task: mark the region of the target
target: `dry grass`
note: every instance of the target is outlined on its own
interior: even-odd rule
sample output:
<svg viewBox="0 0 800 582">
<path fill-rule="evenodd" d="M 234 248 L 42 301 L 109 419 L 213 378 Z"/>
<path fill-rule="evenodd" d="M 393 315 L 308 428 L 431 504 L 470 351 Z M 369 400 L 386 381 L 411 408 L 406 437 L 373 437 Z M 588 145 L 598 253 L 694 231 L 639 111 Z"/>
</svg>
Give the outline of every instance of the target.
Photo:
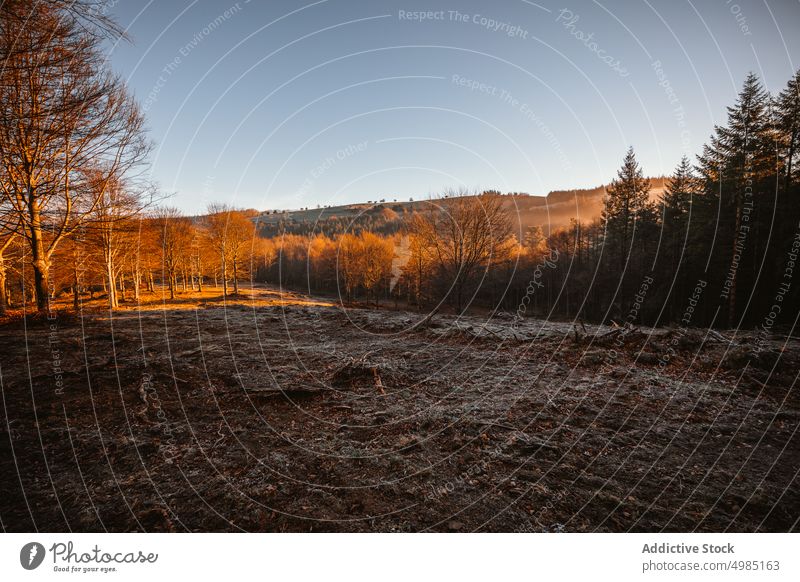
<svg viewBox="0 0 800 582">
<path fill-rule="evenodd" d="M 259 288 L 224 302 L 212 291 L 168 303 L 152 298 L 137 306 L 127 305 L 111 316 L 101 303 L 85 305 L 82 317 L 59 312 L 54 319 L 13 320 L 0 327 L 3 410 L 0 438 L 0 517 L 7 530 L 288 531 L 655 531 L 787 531 L 797 527 L 800 499 L 796 478 L 800 463 L 800 404 L 792 387 L 800 362 L 798 344 L 770 338 L 755 355 L 753 334 L 706 336 L 699 330 L 677 340 L 675 357 L 665 367 L 653 362 L 675 338 L 675 330 L 642 330 L 624 335 L 593 325 L 577 335 L 570 324 L 527 320 L 510 333 L 508 320 L 438 315 L 430 327 L 415 327 L 423 315 L 387 310 L 346 309 L 331 302 Z"/>
</svg>

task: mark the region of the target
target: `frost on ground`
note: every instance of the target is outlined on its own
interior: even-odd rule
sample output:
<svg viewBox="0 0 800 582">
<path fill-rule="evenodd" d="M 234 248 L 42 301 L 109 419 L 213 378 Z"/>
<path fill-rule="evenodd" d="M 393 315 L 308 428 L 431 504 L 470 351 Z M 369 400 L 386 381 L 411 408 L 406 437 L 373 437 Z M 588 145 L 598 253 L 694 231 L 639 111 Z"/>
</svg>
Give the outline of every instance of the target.
<svg viewBox="0 0 800 582">
<path fill-rule="evenodd" d="M 416 313 L 388 310 L 346 309 L 332 303 L 262 290 L 237 301 L 188 301 L 176 306 L 150 305 L 117 313 L 87 312 L 80 319 L 63 312 L 54 318 L 11 319 L 0 327 L 3 414 L 0 438 L 0 520 L 7 531 L 423 531 L 797 531 L 800 514 L 800 409 L 795 383 L 800 361 L 798 340 L 740 332 L 674 329 L 639 329 L 515 319 L 503 313 L 491 317 L 438 315 L 429 322 Z"/>
</svg>

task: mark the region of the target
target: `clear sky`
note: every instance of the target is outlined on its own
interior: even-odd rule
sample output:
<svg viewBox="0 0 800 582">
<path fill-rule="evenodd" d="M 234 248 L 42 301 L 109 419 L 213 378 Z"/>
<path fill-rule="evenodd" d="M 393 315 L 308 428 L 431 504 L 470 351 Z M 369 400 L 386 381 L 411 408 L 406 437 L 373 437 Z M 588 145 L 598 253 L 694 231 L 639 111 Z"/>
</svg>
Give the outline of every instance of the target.
<svg viewBox="0 0 800 582">
<path fill-rule="evenodd" d="M 669 174 L 683 153 L 695 155 L 734 99 L 748 70 L 757 72 L 770 90 L 779 91 L 800 64 L 800 2 L 796 0 L 644 0 L 640 1 L 524 0 L 469 1 L 239 0 L 118 0 L 112 10 L 133 39 L 109 48 L 113 68 L 123 76 L 145 109 L 154 147 L 152 175 L 164 192 L 174 193 L 171 203 L 189 213 L 201 212 L 211 200 L 258 209 L 283 209 L 374 200 L 420 198 L 454 187 L 486 188 L 544 194 L 551 190 L 594 186 L 611 180 L 628 146 L 633 145 L 647 175 Z"/>
</svg>

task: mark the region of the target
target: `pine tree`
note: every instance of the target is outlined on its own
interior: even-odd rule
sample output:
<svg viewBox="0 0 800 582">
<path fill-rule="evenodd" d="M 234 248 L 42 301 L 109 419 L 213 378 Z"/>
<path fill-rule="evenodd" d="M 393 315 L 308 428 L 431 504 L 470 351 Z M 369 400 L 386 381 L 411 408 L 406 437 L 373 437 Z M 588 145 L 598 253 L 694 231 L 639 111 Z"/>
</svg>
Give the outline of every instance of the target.
<svg viewBox="0 0 800 582">
<path fill-rule="evenodd" d="M 634 149 L 630 147 L 616 178 L 608 189 L 602 216 L 607 228 L 607 240 L 616 251 L 615 257 L 619 264 L 620 268 L 624 268 L 627 258 L 637 219 L 646 213 L 648 204 L 648 195 L 650 188 L 649 180 L 645 178 L 635 156 Z"/>
<path fill-rule="evenodd" d="M 780 279 L 786 271 L 787 261 L 792 260 L 787 254 L 793 242 L 800 224 L 800 156 L 800 69 L 788 82 L 786 88 L 776 97 L 775 104 L 776 131 L 781 165 L 781 185 L 776 212 L 778 223 L 774 233 L 773 251 L 770 257 L 770 271 L 773 275 L 773 285 L 785 284 L 785 279 Z M 788 297 L 786 313 L 793 313 L 787 306 L 792 303 L 796 314 L 800 300 L 800 285 L 794 284 Z"/>
<path fill-rule="evenodd" d="M 798 171 L 797 163 L 800 152 L 800 70 L 789 80 L 786 88 L 778 96 L 775 104 L 776 114 L 776 127 L 778 135 L 778 141 L 783 169 L 782 210 L 787 210 L 797 217 L 798 205 L 796 200 L 791 200 L 793 185 L 797 183 L 796 175 Z"/>
<path fill-rule="evenodd" d="M 683 156 L 673 174 L 667 182 L 665 190 L 661 197 L 664 242 L 668 247 L 668 252 L 675 261 L 671 265 L 673 271 L 679 267 L 677 261 L 688 236 L 688 229 L 694 196 L 698 190 L 698 182 L 690 162 L 687 156 Z"/>
<path fill-rule="evenodd" d="M 639 242 L 643 243 L 652 236 L 652 228 L 655 224 L 655 216 L 648 197 L 651 186 L 649 180 L 645 178 L 635 156 L 634 149 L 630 147 L 616 178 L 608 189 L 602 216 L 606 226 L 605 246 L 610 267 L 609 272 L 613 272 L 615 276 L 623 279 L 619 286 L 620 291 L 619 296 L 622 306 L 627 305 L 628 289 L 625 274 L 629 275 L 647 262 L 648 249 L 639 244 L 635 249 L 635 260 L 630 260 L 634 255 L 634 235 L 638 232 Z"/>
<path fill-rule="evenodd" d="M 683 156 L 670 179 L 667 181 L 665 190 L 660 199 L 662 210 L 662 240 L 660 264 L 663 275 L 660 279 L 674 281 L 675 292 L 672 296 L 670 312 L 674 319 L 677 310 L 676 299 L 685 296 L 687 269 L 686 263 L 689 259 L 689 227 L 694 195 L 697 193 L 698 183 L 691 164 L 687 156 Z"/>
<path fill-rule="evenodd" d="M 665 190 L 660 200 L 663 206 L 664 227 L 679 232 L 686 229 L 693 196 L 696 192 L 696 186 L 697 182 L 689 158 L 684 155 L 681 159 L 673 174 L 667 182 Z"/>
<path fill-rule="evenodd" d="M 719 241 L 720 246 L 712 249 L 717 277 L 721 275 L 721 289 L 720 298 L 727 301 L 726 324 L 733 325 L 738 314 L 737 303 L 737 285 L 743 275 L 754 275 L 754 246 L 760 238 L 760 222 L 773 214 L 769 208 L 770 176 L 775 174 L 775 145 L 770 116 L 770 99 L 755 74 L 749 73 L 735 105 L 728 108 L 727 126 L 715 126 L 715 133 L 699 158 L 699 168 L 704 181 L 704 194 L 718 207 L 718 216 L 712 222 L 705 217 L 704 223 L 717 226 L 717 232 L 712 233 L 712 239 Z M 757 203 L 758 207 L 758 219 L 754 213 Z M 715 205 L 706 203 L 708 210 Z"/>
</svg>

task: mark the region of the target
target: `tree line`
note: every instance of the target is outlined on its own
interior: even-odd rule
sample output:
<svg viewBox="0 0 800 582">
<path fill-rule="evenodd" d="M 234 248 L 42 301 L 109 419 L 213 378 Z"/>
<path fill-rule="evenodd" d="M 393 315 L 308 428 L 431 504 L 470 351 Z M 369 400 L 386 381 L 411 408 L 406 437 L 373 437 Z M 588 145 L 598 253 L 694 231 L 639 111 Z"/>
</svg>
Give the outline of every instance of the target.
<svg viewBox="0 0 800 582">
<path fill-rule="evenodd" d="M 650 189 L 632 149 L 627 153 L 617 177 L 608 190 L 603 215 L 599 221 L 585 226 L 578 224 L 547 242 L 560 251 L 559 264 L 547 275 L 560 297 L 548 304 L 555 313 L 595 320 L 623 320 L 634 310 L 637 323 L 736 327 L 771 326 L 776 322 L 792 327 L 798 314 L 798 281 L 792 281 L 800 238 L 800 189 L 797 182 L 798 140 L 800 133 L 800 71 L 775 96 L 768 94 L 754 74 L 748 75 L 735 103 L 728 108 L 726 124 L 718 126 L 694 163 L 686 157 L 679 162 L 662 195 L 654 201 L 648 194 Z M 640 292 L 647 281 L 651 281 L 644 293 Z"/>
<path fill-rule="evenodd" d="M 432 312 L 445 308 L 461 313 L 472 308 L 599 322 L 728 326 L 792 324 L 797 316 L 798 283 L 793 280 L 800 237 L 798 161 L 800 122 L 800 71 L 775 95 L 768 94 L 754 74 L 748 76 L 723 125 L 718 126 L 696 160 L 683 157 L 658 198 L 630 148 L 605 195 L 603 214 L 591 222 L 574 221 L 566 228 L 521 225 L 505 208 L 500 192 L 447 192 L 439 199 L 415 202 L 412 211 L 400 213 L 377 204 L 358 220 L 328 218 L 324 225 L 261 220 L 259 213 L 212 204 L 204 216 L 191 218 L 163 205 L 144 171 L 151 146 L 144 130 L 144 116 L 122 80 L 109 69 L 100 50 L 102 41 L 121 38 L 121 29 L 90 1 L 35 3 L 9 1 L 0 5 L 0 309 L 32 302 L 44 312 L 53 298 L 68 292 L 76 309 L 83 297 L 103 294 L 110 309 L 158 291 L 173 299 L 181 293 L 219 286 L 223 295 L 239 293 L 242 281 L 267 282 L 314 292 L 336 293 L 345 300 L 392 301 Z"/>
<path fill-rule="evenodd" d="M 106 39 L 119 40 L 124 32 L 105 14 L 105 3 L 86 0 L 35 2 L 12 0 L 0 4 L 0 266 L 0 314 L 10 306 L 34 302 L 39 311 L 49 310 L 52 298 L 69 291 L 77 309 L 82 295 L 102 290 L 112 310 L 122 301 L 139 299 L 142 288 L 154 293 L 156 281 L 167 289 L 172 299 L 179 290 L 202 289 L 204 279 L 220 282 L 224 293 L 239 293 L 239 283 L 249 272 L 249 262 L 243 258 L 255 251 L 253 215 L 221 205 L 210 205 L 207 216 L 191 221 L 175 209 L 156 206 L 158 195 L 144 174 L 151 145 L 144 130 L 144 115 L 122 80 L 109 69 L 100 46 Z"/>
<path fill-rule="evenodd" d="M 774 96 L 768 93 L 754 74 L 748 75 L 724 125 L 719 125 L 695 161 L 683 157 L 657 197 L 630 147 L 615 178 L 606 190 L 602 215 L 589 223 L 572 220 L 569 227 L 545 232 L 541 226 L 523 227 L 504 211 L 497 192 L 489 191 L 476 196 L 448 195 L 403 218 L 404 226 L 399 232 L 381 237 L 396 250 L 393 258 L 383 254 L 380 282 L 366 284 L 350 267 L 359 264 L 347 258 L 353 237 L 367 235 L 284 234 L 271 237 L 276 263 L 257 274 L 260 280 L 318 291 L 343 291 L 347 299 L 357 295 L 401 299 L 421 309 L 436 309 L 446 304 L 459 313 L 470 307 L 596 322 L 665 325 L 771 328 L 775 325 L 793 326 L 798 315 L 799 284 L 794 278 L 800 243 L 800 181 L 798 177 L 798 152 L 800 148 L 800 71 Z M 361 244 L 365 250 L 378 244 L 373 234 Z"/>
</svg>

